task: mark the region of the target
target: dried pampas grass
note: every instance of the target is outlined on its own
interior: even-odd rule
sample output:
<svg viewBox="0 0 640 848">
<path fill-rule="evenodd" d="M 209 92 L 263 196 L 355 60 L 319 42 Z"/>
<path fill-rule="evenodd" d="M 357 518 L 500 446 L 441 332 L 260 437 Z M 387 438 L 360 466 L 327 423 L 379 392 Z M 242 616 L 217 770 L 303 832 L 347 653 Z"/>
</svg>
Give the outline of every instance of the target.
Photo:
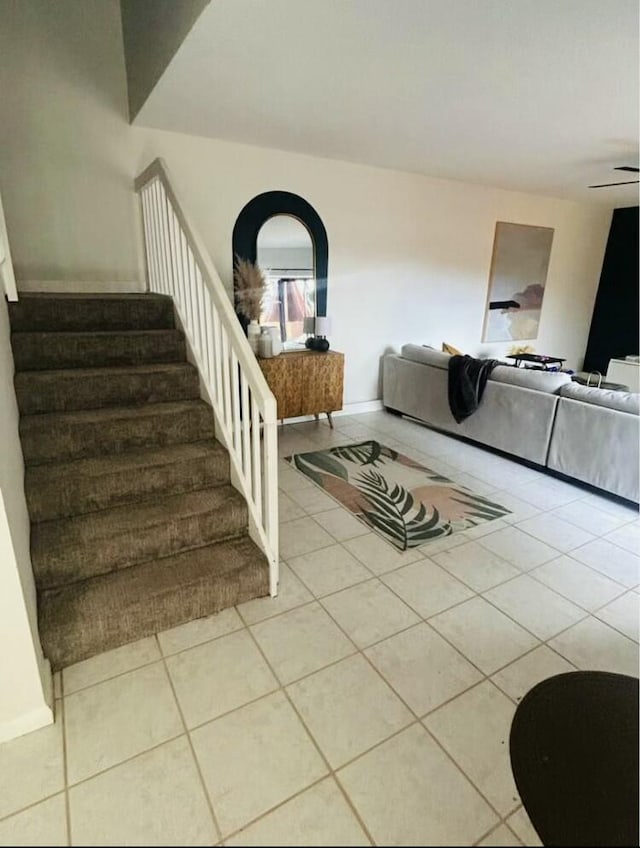
<svg viewBox="0 0 640 848">
<path fill-rule="evenodd" d="M 266 284 L 265 278 L 262 271 L 254 262 L 240 258 L 236 254 L 234 268 L 235 294 L 238 309 L 250 320 L 260 320 Z"/>
</svg>

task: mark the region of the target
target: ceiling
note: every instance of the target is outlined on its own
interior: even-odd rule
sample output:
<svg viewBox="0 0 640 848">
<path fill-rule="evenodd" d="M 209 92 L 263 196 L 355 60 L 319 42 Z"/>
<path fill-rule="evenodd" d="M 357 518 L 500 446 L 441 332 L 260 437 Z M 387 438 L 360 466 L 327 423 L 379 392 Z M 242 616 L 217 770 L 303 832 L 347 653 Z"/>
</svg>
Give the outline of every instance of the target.
<svg viewBox="0 0 640 848">
<path fill-rule="evenodd" d="M 612 169 L 616 165 L 638 165 L 638 108 L 639 14 L 637 0 L 315 0 L 214 0 L 205 9 L 140 112 L 136 124 L 499 187 L 618 206 L 638 203 L 638 185 L 588 190 L 587 185 L 635 178 Z"/>
</svg>

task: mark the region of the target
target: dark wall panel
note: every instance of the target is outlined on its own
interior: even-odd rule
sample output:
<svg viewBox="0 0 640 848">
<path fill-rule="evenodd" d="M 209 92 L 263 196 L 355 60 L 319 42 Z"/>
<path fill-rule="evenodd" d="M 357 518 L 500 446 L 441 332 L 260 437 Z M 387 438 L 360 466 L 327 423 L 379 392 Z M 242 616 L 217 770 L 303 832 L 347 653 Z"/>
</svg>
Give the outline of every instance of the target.
<svg viewBox="0 0 640 848">
<path fill-rule="evenodd" d="M 639 354 L 639 207 L 614 209 L 590 331 L 584 365 L 585 370 L 597 370 L 605 374 L 611 358 L 623 358 L 627 355 Z"/>
</svg>

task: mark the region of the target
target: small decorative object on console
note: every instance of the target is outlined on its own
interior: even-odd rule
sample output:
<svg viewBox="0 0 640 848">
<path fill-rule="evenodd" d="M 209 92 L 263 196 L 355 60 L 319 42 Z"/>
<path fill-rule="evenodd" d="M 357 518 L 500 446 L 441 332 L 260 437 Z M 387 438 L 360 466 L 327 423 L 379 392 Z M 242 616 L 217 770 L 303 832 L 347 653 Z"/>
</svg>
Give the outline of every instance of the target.
<svg viewBox="0 0 640 848">
<path fill-rule="evenodd" d="M 264 276 L 258 265 L 248 260 L 235 256 L 234 277 L 236 292 L 236 303 L 239 310 L 245 316 L 247 320 L 259 322 L 261 315 L 266 283 Z"/>
<path fill-rule="evenodd" d="M 258 342 L 258 355 L 262 358 L 273 358 L 273 342 L 269 327 L 262 327 Z"/>
<path fill-rule="evenodd" d="M 328 317 L 319 316 L 315 318 L 315 336 L 308 338 L 305 344 L 308 349 L 318 352 L 325 352 L 329 350 L 329 342 L 326 337 L 331 330 L 331 321 Z"/>
<path fill-rule="evenodd" d="M 247 330 L 247 337 L 254 354 L 258 354 L 259 339 L 261 334 L 260 327 L 257 320 L 251 320 L 248 325 Z"/>
</svg>

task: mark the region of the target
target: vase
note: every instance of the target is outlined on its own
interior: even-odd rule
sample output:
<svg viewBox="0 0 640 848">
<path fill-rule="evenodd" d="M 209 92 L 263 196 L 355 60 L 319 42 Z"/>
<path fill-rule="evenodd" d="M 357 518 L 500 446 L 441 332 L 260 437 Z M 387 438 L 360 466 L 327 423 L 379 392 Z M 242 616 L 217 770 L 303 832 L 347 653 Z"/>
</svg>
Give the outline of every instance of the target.
<svg viewBox="0 0 640 848">
<path fill-rule="evenodd" d="M 258 355 L 258 341 L 260 336 L 261 330 L 260 326 L 257 320 L 251 320 L 247 328 L 247 337 L 254 354 Z"/>
<path fill-rule="evenodd" d="M 258 355 L 262 358 L 271 358 L 273 355 L 272 336 L 268 327 L 262 327 L 260 335 L 258 339 Z"/>
<path fill-rule="evenodd" d="M 272 326 L 268 328 L 271 336 L 272 344 L 272 356 L 278 356 L 282 351 L 282 344 L 280 331 L 279 327 Z"/>
</svg>

